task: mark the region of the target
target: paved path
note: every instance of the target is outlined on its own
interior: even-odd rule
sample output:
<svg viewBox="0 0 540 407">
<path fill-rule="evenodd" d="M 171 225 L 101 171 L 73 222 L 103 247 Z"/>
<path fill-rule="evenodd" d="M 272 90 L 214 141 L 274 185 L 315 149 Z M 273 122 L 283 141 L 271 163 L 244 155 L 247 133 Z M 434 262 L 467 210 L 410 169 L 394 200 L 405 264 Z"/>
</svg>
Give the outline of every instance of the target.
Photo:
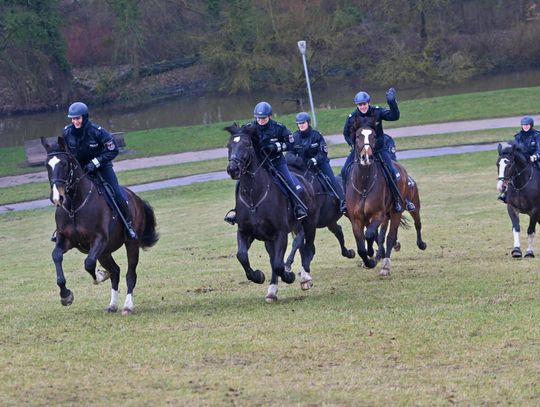
<svg viewBox="0 0 540 407">
<path fill-rule="evenodd" d="M 403 127 L 388 129 L 388 133 L 395 137 L 403 137 L 450 133 L 502 128 L 519 128 L 520 117 L 510 117 L 443 123 Z M 153 157 L 130 159 L 115 161 L 114 167 L 117 172 L 121 171 L 178 164 L 199 161 L 223 158 L 227 156 L 227 152 L 225 148 L 215 149 L 158 156 Z M 43 171 L 44 172 L 4 177 L 0 177 L 0 187 L 14 186 L 34 182 L 41 182 L 47 180 L 47 173 Z M 328 144 L 339 144 L 344 143 L 343 135 L 330 135 L 325 137 Z"/>
<path fill-rule="evenodd" d="M 488 143 L 490 144 L 471 145 L 444 147 L 401 151 L 397 153 L 398 160 L 413 158 L 458 154 L 470 153 L 482 151 L 492 151 L 496 150 L 498 143 Z M 130 186 L 130 189 L 137 193 L 142 192 L 188 185 L 194 183 L 229 179 L 228 174 L 224 171 L 189 176 L 137 185 Z M 46 199 L 5 205 L 0 205 L 0 214 L 12 211 L 28 210 L 46 207 L 51 205 L 50 200 Z M 346 158 L 331 159 L 331 166 L 342 166 Z"/>
</svg>

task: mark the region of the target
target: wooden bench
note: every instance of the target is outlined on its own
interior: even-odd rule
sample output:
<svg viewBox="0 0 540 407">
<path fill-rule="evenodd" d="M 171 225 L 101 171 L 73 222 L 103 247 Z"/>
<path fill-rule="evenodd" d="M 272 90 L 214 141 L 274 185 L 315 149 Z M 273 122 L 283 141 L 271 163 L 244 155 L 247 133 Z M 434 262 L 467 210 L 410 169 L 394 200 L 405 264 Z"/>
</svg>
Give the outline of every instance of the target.
<svg viewBox="0 0 540 407">
<path fill-rule="evenodd" d="M 46 152 L 44 148 L 41 143 L 41 139 L 33 139 L 31 140 L 26 140 L 24 144 L 27 161 L 28 165 L 32 166 L 43 165 L 45 161 L 46 157 Z M 124 136 L 124 132 L 116 132 L 110 134 L 113 136 L 116 143 L 119 148 L 120 152 L 123 152 L 126 146 Z M 51 137 L 46 139 L 49 144 L 57 141 L 57 137 Z"/>
</svg>

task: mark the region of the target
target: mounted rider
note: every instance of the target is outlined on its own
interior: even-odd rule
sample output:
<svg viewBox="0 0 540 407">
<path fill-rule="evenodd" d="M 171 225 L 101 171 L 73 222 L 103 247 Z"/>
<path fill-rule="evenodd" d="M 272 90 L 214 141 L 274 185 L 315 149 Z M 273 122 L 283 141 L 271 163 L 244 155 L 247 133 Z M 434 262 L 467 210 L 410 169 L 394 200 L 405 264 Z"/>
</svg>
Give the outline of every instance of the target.
<svg viewBox="0 0 540 407">
<path fill-rule="evenodd" d="M 396 98 L 396 92 L 394 88 L 390 88 L 386 93 L 386 99 L 390 109 L 370 105 L 371 96 L 366 92 L 362 90 L 355 95 L 354 102 L 358 108 L 348 116 L 345 122 L 343 133 L 345 140 L 352 149 L 342 169 L 341 174 L 343 181 L 344 189 L 346 186 L 347 180 L 354 157 L 354 149 L 353 140 L 356 132 L 359 128 L 366 127 L 372 128 L 375 132 L 375 137 L 376 143 L 374 152 L 380 159 L 387 178 L 390 190 L 393 196 L 394 208 L 396 212 L 403 212 L 402 198 L 397 187 L 397 183 L 400 178 L 400 174 L 394 166 L 392 160 L 395 153 L 395 145 L 393 155 L 392 153 L 392 146 L 385 142 L 385 136 L 382 125 L 382 120 L 391 121 L 395 121 L 399 120 L 400 114 Z M 413 202 L 407 201 L 406 206 L 407 210 L 412 211 L 415 209 Z"/>
<path fill-rule="evenodd" d="M 70 118 L 72 123 L 66 126 L 63 130 L 63 136 L 66 142 L 68 149 L 75 157 L 87 173 L 91 174 L 95 173 L 100 175 L 111 187 L 114 193 L 114 199 L 126 222 L 125 226 L 128 238 L 133 240 L 138 239 L 137 233 L 132 226 L 132 222 L 128 204 L 124 198 L 114 171 L 112 161 L 118 155 L 119 150 L 112 135 L 107 130 L 93 123 L 88 119 L 89 115 L 89 111 L 87 105 L 81 102 L 75 102 L 69 106 L 67 117 Z"/>
<path fill-rule="evenodd" d="M 294 213 L 297 220 L 302 220 L 308 216 L 306 206 L 299 196 L 304 190 L 302 186 L 294 175 L 290 173 L 283 152 L 289 150 L 292 145 L 293 138 L 291 132 L 281 123 L 274 121 L 271 117 L 273 112 L 272 107 L 269 103 L 263 101 L 256 104 L 253 114 L 256 120 L 246 125 L 251 126 L 255 126 L 262 148 L 262 154 L 268 158 L 271 165 L 286 183 L 284 186 L 287 190 L 290 199 L 294 209 Z M 228 212 L 224 218 L 225 221 L 233 225 L 236 223 L 236 214 L 234 208 Z"/>
<path fill-rule="evenodd" d="M 306 166 L 311 169 L 322 172 L 324 181 L 340 203 L 340 209 L 342 213 L 346 213 L 346 205 L 343 191 L 340 184 L 337 181 L 329 163 L 328 152 L 328 146 L 322 134 L 311 127 L 311 122 L 310 115 L 306 112 L 300 112 L 295 119 L 299 130 L 293 133 L 294 138 L 292 151 L 287 154 L 293 154 L 301 159 Z"/>
<path fill-rule="evenodd" d="M 529 157 L 529 161 L 532 163 L 533 167 L 539 168 L 540 160 L 540 132 L 534 128 L 534 119 L 530 116 L 525 116 L 520 120 L 521 130 L 515 134 L 514 139 L 517 144 Z M 506 204 L 506 188 L 499 196 L 498 199 Z"/>
</svg>

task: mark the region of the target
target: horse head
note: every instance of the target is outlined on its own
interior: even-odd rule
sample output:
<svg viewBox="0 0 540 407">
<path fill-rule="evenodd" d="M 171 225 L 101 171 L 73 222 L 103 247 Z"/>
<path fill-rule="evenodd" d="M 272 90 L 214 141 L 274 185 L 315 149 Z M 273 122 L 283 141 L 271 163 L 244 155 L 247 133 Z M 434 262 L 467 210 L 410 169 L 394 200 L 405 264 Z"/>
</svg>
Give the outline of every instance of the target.
<svg viewBox="0 0 540 407">
<path fill-rule="evenodd" d="M 372 128 L 366 127 L 362 127 L 357 130 L 355 134 L 354 141 L 354 146 L 356 154 L 356 159 L 360 164 L 364 166 L 371 165 L 373 162 L 373 152 L 375 145 L 375 132 Z"/>
<path fill-rule="evenodd" d="M 251 168 L 255 164 L 257 164 L 258 156 L 256 152 L 256 148 L 259 142 L 255 126 L 248 126 L 250 125 L 239 127 L 236 123 L 225 128 L 231 135 L 227 144 L 229 162 L 227 168 L 227 172 L 231 178 L 237 180 Z"/>
<path fill-rule="evenodd" d="M 498 146 L 498 152 L 499 156 L 496 163 L 498 171 L 498 176 L 497 189 L 500 193 L 513 177 L 516 177 L 522 173 L 530 164 L 525 153 L 519 145 L 514 142 L 510 142 L 508 146 L 504 147 L 500 144 Z"/>
<path fill-rule="evenodd" d="M 76 181 L 76 177 L 81 170 L 80 166 L 77 161 L 67 149 L 64 137 L 58 137 L 58 143 L 48 144 L 45 138 L 41 137 L 41 142 L 47 153 L 47 157 L 45 163 L 51 188 L 50 199 L 55 206 L 61 206 L 65 200 L 66 196 Z"/>
</svg>

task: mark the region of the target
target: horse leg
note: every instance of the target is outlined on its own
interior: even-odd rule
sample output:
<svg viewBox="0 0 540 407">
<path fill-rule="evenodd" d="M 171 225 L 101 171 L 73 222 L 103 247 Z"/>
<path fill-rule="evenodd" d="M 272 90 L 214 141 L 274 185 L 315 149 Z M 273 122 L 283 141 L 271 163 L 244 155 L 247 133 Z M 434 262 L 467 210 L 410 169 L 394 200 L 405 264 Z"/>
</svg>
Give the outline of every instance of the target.
<svg viewBox="0 0 540 407">
<path fill-rule="evenodd" d="M 348 258 L 353 258 L 355 257 L 355 253 L 353 249 L 348 249 L 345 245 L 344 236 L 342 228 L 337 222 L 332 223 L 326 227 L 334 234 L 340 245 L 341 251 L 342 256 Z"/>
<path fill-rule="evenodd" d="M 527 228 L 527 239 L 528 245 L 527 250 L 524 256 L 526 258 L 533 258 L 535 257 L 534 252 L 534 248 L 533 243 L 534 245 L 535 232 L 536 224 L 539 220 L 538 213 L 534 212 L 530 215 L 528 230 Z"/>
<path fill-rule="evenodd" d="M 139 258 L 139 242 L 136 240 L 126 240 L 125 244 L 127 255 L 128 260 L 126 276 L 127 291 L 123 309 L 122 311 L 122 315 L 128 315 L 132 313 L 134 309 L 133 296 L 133 292 L 136 285 L 137 277 L 136 269 L 138 264 Z M 112 283 L 112 276 L 111 281 Z"/>
<path fill-rule="evenodd" d="M 368 257 L 373 257 L 374 253 L 374 245 L 375 239 L 379 240 L 380 236 L 378 232 L 379 227 L 383 222 L 378 219 L 374 219 L 368 226 L 366 230 L 367 251 Z"/>
<path fill-rule="evenodd" d="M 96 276 L 96 270 L 97 260 L 102 254 L 106 245 L 103 241 L 99 235 L 94 241 L 84 262 L 84 266 L 86 271 L 92 276 L 95 285 L 99 283 L 99 282 Z"/>
<path fill-rule="evenodd" d="M 427 245 L 422 239 L 421 229 L 422 227 L 420 215 L 420 207 L 418 206 L 417 205 L 415 211 L 411 212 L 410 213 L 414 221 L 417 239 L 416 240 L 417 247 L 421 250 L 425 250 L 427 247 Z"/>
<path fill-rule="evenodd" d="M 283 260 L 287 245 L 287 241 L 288 233 L 281 233 L 272 241 L 265 241 L 265 247 L 268 254 L 269 254 L 272 271 L 271 281 L 270 282 L 265 299 L 266 303 L 271 303 L 277 301 L 278 283 L 278 277 L 287 284 L 291 284 L 295 279 L 295 273 L 285 271 L 285 266 Z"/>
<path fill-rule="evenodd" d="M 397 234 L 400 222 L 401 217 L 401 213 L 392 213 L 390 223 L 390 227 L 387 240 L 386 251 L 386 255 L 383 260 L 381 269 L 378 275 L 384 277 L 390 275 L 391 265 L 391 261 L 390 259 L 392 250 L 397 240 Z"/>
<path fill-rule="evenodd" d="M 74 296 L 71 290 L 66 287 L 66 280 L 64 274 L 62 265 L 63 259 L 63 254 L 69 250 L 67 243 L 65 243 L 63 236 L 58 232 L 57 237 L 56 245 L 52 252 L 52 258 L 55 265 L 57 281 L 57 285 L 59 286 L 60 290 L 61 304 L 64 306 L 68 306 L 72 304 L 74 300 Z"/>
<path fill-rule="evenodd" d="M 304 240 L 304 234 L 303 230 L 299 230 L 301 231 L 295 235 L 293 241 L 291 251 L 285 262 L 285 271 L 289 272 L 291 271 L 291 267 L 294 261 L 294 258 L 299 248 L 303 246 Z"/>
<path fill-rule="evenodd" d="M 309 290 L 313 285 L 311 274 L 310 265 L 315 255 L 315 247 L 314 243 L 316 232 L 316 224 L 306 223 L 304 225 L 305 235 L 305 239 L 304 246 L 301 250 L 302 266 L 300 270 L 300 285 L 302 290 Z"/>
<path fill-rule="evenodd" d="M 386 234 L 388 225 L 387 221 L 380 225 L 378 238 L 377 242 L 378 246 L 378 249 L 376 255 L 376 261 L 380 261 L 381 259 L 385 257 L 385 250 L 384 246 L 386 238 Z M 400 249 L 395 249 L 398 250 Z"/>
<path fill-rule="evenodd" d="M 361 258 L 364 264 L 367 268 L 371 268 L 375 267 L 376 263 L 374 260 L 369 258 L 368 255 L 365 244 L 364 225 L 357 220 L 351 220 L 352 224 L 353 232 L 356 241 L 358 254 Z"/>
<path fill-rule="evenodd" d="M 119 281 L 120 275 L 120 268 L 114 260 L 110 253 L 106 253 L 99 258 L 99 262 L 106 270 L 109 274 L 111 281 L 111 300 L 109 305 L 107 309 L 106 309 L 108 313 L 116 312 L 118 308 Z"/>
<path fill-rule="evenodd" d="M 250 247 L 254 240 L 254 237 L 246 233 L 244 233 L 239 230 L 237 232 L 237 258 L 244 270 L 246 275 L 247 279 L 255 283 L 260 284 L 264 283 L 265 279 L 265 276 L 263 272 L 259 270 L 253 270 L 250 265 L 248 253 Z"/>
<path fill-rule="evenodd" d="M 511 205 L 507 205 L 507 211 L 511 221 L 512 225 L 512 229 L 514 240 L 514 246 L 512 250 L 511 254 L 513 258 L 522 258 L 522 253 L 520 247 L 520 232 L 519 213 Z"/>
</svg>

